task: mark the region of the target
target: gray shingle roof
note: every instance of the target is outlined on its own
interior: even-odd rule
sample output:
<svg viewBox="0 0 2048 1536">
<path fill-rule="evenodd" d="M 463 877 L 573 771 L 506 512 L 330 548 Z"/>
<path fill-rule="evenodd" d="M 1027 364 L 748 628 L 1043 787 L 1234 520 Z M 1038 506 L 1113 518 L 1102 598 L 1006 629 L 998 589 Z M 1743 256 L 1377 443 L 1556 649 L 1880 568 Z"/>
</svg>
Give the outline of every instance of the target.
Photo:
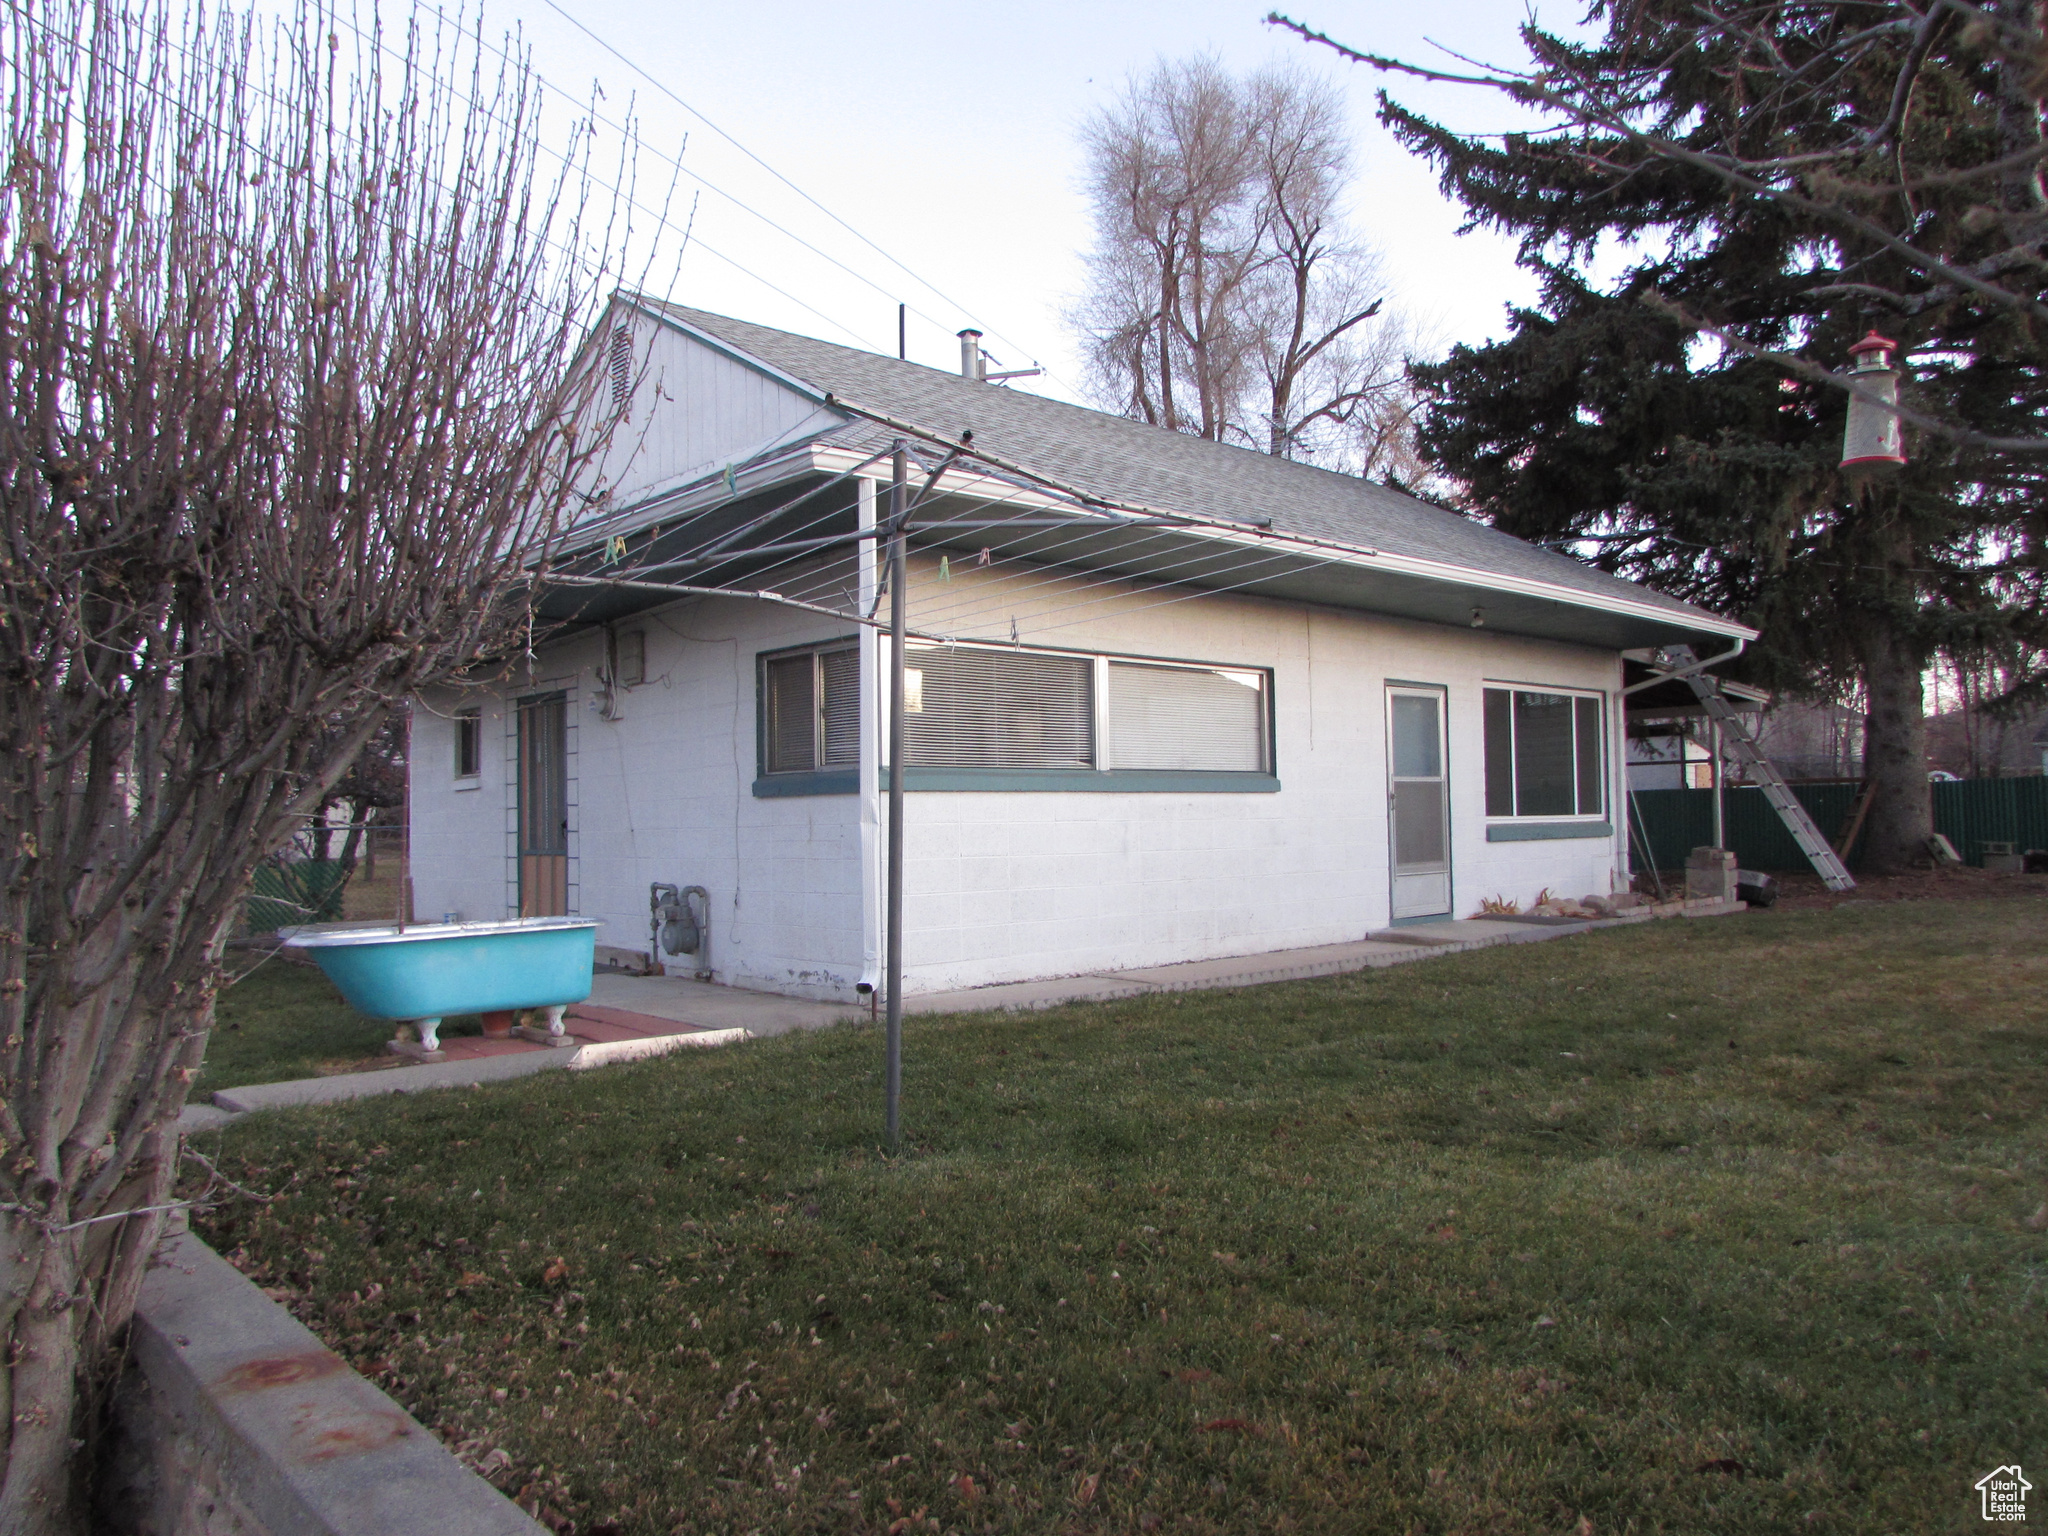
<svg viewBox="0 0 2048 1536">
<path fill-rule="evenodd" d="M 1625 599 L 1669 610 L 1674 617 L 1714 618 L 1702 609 L 1388 488 L 1360 479 L 950 373 L 642 296 L 636 301 L 652 313 L 665 314 L 816 388 L 955 440 L 963 430 L 973 430 L 975 446 L 1084 493 L 1222 522 L 1269 519 L 1274 530 L 1458 567 L 1476 573 L 1545 582 L 1608 600 Z M 864 422 L 842 433 L 864 443 L 873 434 Z"/>
</svg>

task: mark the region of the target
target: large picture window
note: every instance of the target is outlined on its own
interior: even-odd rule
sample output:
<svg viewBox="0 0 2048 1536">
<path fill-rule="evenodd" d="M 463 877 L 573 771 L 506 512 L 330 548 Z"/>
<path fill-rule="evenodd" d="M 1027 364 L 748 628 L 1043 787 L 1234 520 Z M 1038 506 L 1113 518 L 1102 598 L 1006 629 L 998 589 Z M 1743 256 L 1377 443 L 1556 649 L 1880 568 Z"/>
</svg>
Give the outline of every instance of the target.
<svg viewBox="0 0 2048 1536">
<path fill-rule="evenodd" d="M 1503 688 L 1484 689 L 1486 808 L 1488 817 L 1595 817 L 1605 813 L 1606 754 L 1602 699 L 1596 695 Z"/>
<path fill-rule="evenodd" d="M 1257 669 L 1032 650 L 1016 647 L 912 642 L 905 654 L 905 763 L 910 788 L 1276 790 L 1270 734 L 1270 673 Z M 857 648 L 841 643 L 761 657 L 761 775 L 756 794 L 837 793 L 852 787 L 836 775 L 859 764 L 859 696 Z M 801 777 L 831 772 L 829 784 Z"/>
<path fill-rule="evenodd" d="M 859 757 L 858 648 L 848 645 L 764 658 L 762 668 L 764 770 L 768 775 L 857 768 Z"/>
</svg>

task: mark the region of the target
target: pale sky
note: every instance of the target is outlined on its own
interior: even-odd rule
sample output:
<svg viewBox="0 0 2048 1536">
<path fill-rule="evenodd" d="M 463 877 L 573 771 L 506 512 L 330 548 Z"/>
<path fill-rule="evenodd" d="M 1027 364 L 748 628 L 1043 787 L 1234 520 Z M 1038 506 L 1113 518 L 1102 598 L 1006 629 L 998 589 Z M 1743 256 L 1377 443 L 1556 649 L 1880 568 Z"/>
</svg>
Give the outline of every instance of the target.
<svg viewBox="0 0 2048 1536">
<path fill-rule="evenodd" d="M 910 303 L 909 356 L 937 366 L 957 366 L 957 328 L 979 323 L 990 351 L 1006 368 L 1042 363 L 1050 376 L 1018 386 L 1073 399 L 1082 373 L 1064 313 L 1083 285 L 1082 257 L 1090 241 L 1076 131 L 1090 112 L 1156 59 L 1210 51 L 1235 70 L 1290 59 L 1341 84 L 1356 128 L 1355 225 L 1384 255 L 1390 306 L 1404 309 L 1431 351 L 1503 332 L 1505 306 L 1534 296 L 1506 241 L 1486 232 L 1457 236 L 1461 213 L 1373 119 L 1380 76 L 1264 25 L 1258 0 L 1052 0 L 997 6 L 907 0 L 749 5 L 580 0 L 486 0 L 486 32 L 520 29 L 547 81 L 581 97 L 595 81 L 613 118 L 634 110 L 640 125 L 639 201 L 653 205 L 681 162 L 671 229 L 641 210 L 637 229 L 662 249 L 648 286 L 690 305 L 877 351 L 895 351 L 897 301 Z M 1527 9 L 1508 0 L 1328 5 L 1289 13 L 1358 47 L 1441 61 L 1431 42 L 1503 63 L 1522 57 L 1515 32 Z M 1491 94 L 1395 82 L 1398 95 L 1467 131 L 1497 131 L 1526 123 Z M 838 224 L 709 126 L 706 119 L 854 229 Z M 571 109 L 558 97 L 547 108 L 559 125 Z M 571 16 L 624 57 L 615 56 L 571 23 Z M 681 238 L 696 195 L 692 240 Z M 1570 24 L 1576 8 L 1544 19 Z"/>
</svg>

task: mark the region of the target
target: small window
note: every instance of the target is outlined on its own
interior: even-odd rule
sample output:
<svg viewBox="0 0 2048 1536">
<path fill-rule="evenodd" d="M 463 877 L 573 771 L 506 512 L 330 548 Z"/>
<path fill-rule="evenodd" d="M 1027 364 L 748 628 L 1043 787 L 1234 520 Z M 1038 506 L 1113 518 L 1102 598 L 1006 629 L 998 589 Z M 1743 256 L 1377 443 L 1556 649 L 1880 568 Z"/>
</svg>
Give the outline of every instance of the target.
<svg viewBox="0 0 2048 1536">
<path fill-rule="evenodd" d="M 1601 698 L 1582 694 L 1489 688 L 1484 691 L 1486 810 L 1489 817 L 1545 817 L 1598 816 L 1604 813 L 1605 753 Z"/>
<path fill-rule="evenodd" d="M 769 657 L 763 660 L 762 672 L 765 773 L 773 774 L 856 768 L 859 760 L 858 649 L 848 646 Z"/>
<path fill-rule="evenodd" d="M 906 764 L 915 767 L 1028 769 L 1085 769 L 1095 767 L 1092 658 L 990 648 L 934 647 L 913 649 L 909 657 L 920 674 L 917 712 L 906 711 Z"/>
<path fill-rule="evenodd" d="M 1107 665 L 1106 767 L 1112 769 L 1265 772 L 1268 768 L 1265 676 L 1261 673 L 1237 669 L 1181 667 L 1113 661 Z"/>
<path fill-rule="evenodd" d="M 472 708 L 458 711 L 454 717 L 454 777 L 461 779 L 477 777 L 480 773 L 481 745 L 481 721 L 479 709 Z"/>
</svg>

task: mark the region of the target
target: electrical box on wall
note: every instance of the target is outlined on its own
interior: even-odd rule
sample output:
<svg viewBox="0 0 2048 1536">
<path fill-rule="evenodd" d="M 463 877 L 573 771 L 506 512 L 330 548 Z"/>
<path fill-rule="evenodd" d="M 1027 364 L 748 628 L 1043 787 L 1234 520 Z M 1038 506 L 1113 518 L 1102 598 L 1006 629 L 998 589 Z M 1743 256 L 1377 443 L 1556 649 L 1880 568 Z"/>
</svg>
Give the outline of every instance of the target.
<svg viewBox="0 0 2048 1536">
<path fill-rule="evenodd" d="M 646 639 L 644 631 L 621 631 L 616 638 L 616 681 L 619 686 L 630 687 L 641 685 L 646 679 Z"/>
</svg>

